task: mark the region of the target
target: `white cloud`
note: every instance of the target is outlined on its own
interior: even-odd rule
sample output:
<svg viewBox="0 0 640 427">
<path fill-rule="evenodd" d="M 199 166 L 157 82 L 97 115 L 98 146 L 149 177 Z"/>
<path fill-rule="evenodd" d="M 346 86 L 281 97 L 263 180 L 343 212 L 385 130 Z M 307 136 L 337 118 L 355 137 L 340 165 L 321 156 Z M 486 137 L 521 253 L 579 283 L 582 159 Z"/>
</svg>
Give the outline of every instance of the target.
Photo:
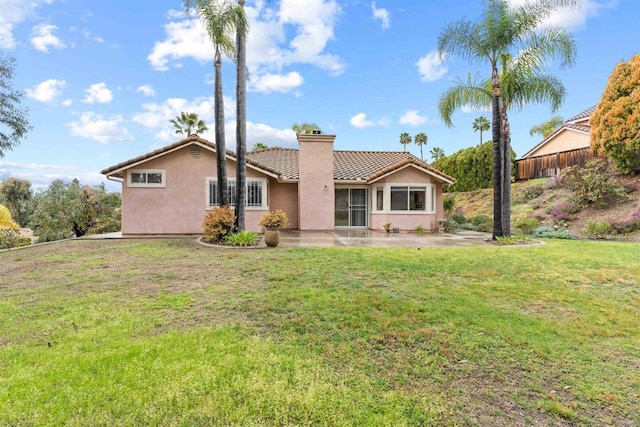
<svg viewBox="0 0 640 427">
<path fill-rule="evenodd" d="M 161 71 L 165 71 L 169 69 L 168 65 L 171 63 L 174 67 L 179 67 L 182 65 L 178 61 L 184 58 L 191 58 L 202 63 L 207 62 L 212 62 L 214 58 L 214 52 L 210 40 L 199 19 L 194 18 L 176 22 L 170 22 L 165 25 L 166 39 L 160 42 L 156 42 L 153 47 L 152 51 L 146 58 L 154 68 Z"/>
<path fill-rule="evenodd" d="M 82 36 L 86 39 L 100 44 L 103 44 L 109 47 L 115 48 L 119 47 L 117 44 L 113 43 L 108 43 L 103 37 L 94 35 L 88 30 L 85 29 L 81 31 Z"/>
<path fill-rule="evenodd" d="M 91 85 L 86 91 L 86 95 L 82 102 L 90 104 L 98 103 L 102 103 L 102 104 L 111 102 L 113 98 L 113 92 L 106 87 L 106 83 L 102 82 Z"/>
<path fill-rule="evenodd" d="M 49 79 L 36 85 L 32 88 L 25 89 L 27 96 L 40 102 L 49 102 L 54 101 L 55 98 L 62 93 L 62 91 L 66 85 L 66 81 L 62 80 L 53 79 Z"/>
<path fill-rule="evenodd" d="M 81 137 L 94 139 L 101 143 L 116 142 L 125 142 L 132 141 L 133 137 L 129 133 L 126 127 L 122 126 L 123 119 L 121 115 L 116 115 L 106 118 L 93 112 L 83 112 L 78 120 L 67 124 L 72 135 Z"/>
<path fill-rule="evenodd" d="M 151 85 L 146 84 L 148 85 L 143 85 L 138 87 L 136 91 L 142 93 L 144 96 L 153 97 L 155 96 L 155 92 Z"/>
<path fill-rule="evenodd" d="M 17 43 L 13 36 L 13 30 L 16 25 L 23 22 L 33 15 L 38 6 L 45 4 L 50 4 L 54 0 L 0 0 L 0 29 L 0 48 L 6 48 L 8 49 L 16 47 Z"/>
<path fill-rule="evenodd" d="M 419 115 L 419 110 L 407 110 L 399 120 L 399 123 L 407 125 L 416 126 L 425 124 L 427 121 L 427 117 Z"/>
<path fill-rule="evenodd" d="M 421 77 L 421 81 L 432 82 L 438 80 L 446 74 L 447 68 L 443 65 L 443 61 L 440 60 L 438 52 L 434 51 L 420 58 L 416 64 L 418 68 L 418 71 Z"/>
<path fill-rule="evenodd" d="M 31 42 L 35 49 L 48 53 L 49 46 L 59 49 L 66 47 L 65 43 L 63 42 L 56 36 L 52 33 L 59 28 L 51 24 L 40 24 L 33 27 L 32 32 Z"/>
<path fill-rule="evenodd" d="M 34 190 L 45 190 L 54 180 L 59 179 L 66 181 L 70 181 L 75 178 L 79 179 L 82 184 L 97 185 L 105 181 L 105 177 L 95 171 L 87 170 L 78 167 L 63 165 L 47 164 L 4 162 L 0 161 L 0 179 L 12 176 L 21 179 L 26 179 L 30 181 Z M 108 188 L 109 191 L 119 191 L 118 186 L 110 185 L 114 188 Z"/>
<path fill-rule="evenodd" d="M 569 29 L 574 29 L 583 26 L 589 18 L 597 16 L 600 11 L 605 8 L 612 8 L 616 6 L 617 0 L 578 0 L 578 7 L 563 7 L 552 13 L 550 17 L 540 26 L 545 27 L 554 26 Z M 514 7 L 523 6 L 530 0 L 508 0 L 508 3 Z"/>
<path fill-rule="evenodd" d="M 66 99 L 61 102 L 61 104 L 64 106 L 68 106 L 72 105 L 73 101 L 72 99 Z"/>
<path fill-rule="evenodd" d="M 390 15 L 388 10 L 383 8 L 377 8 L 374 1 L 371 4 L 373 16 L 374 19 L 381 21 L 382 29 L 386 29 L 390 28 Z"/>
<path fill-rule="evenodd" d="M 310 64 L 329 71 L 333 76 L 343 72 L 345 66 L 339 57 L 325 52 L 328 42 L 334 39 L 334 27 L 341 10 L 336 0 L 282 0 L 276 9 L 267 9 L 262 1 L 245 8 L 250 26 L 247 42 L 247 67 L 254 83 L 249 89 L 253 90 L 282 92 L 286 88 L 292 90 L 297 87 L 297 75 L 302 79 L 299 72 L 282 72 L 283 68 L 298 64 Z M 154 69 L 165 71 L 172 67 L 181 67 L 183 59 L 190 58 L 202 63 L 213 61 L 214 52 L 209 38 L 200 20 L 196 17 L 187 20 L 177 11 L 170 11 L 168 15 L 169 22 L 165 26 L 165 39 L 155 43 L 147 59 Z M 273 88 L 262 84 L 270 81 L 274 82 Z M 274 75 L 286 76 L 286 79 L 273 79 Z"/>
<path fill-rule="evenodd" d="M 260 75 L 255 78 L 250 80 L 249 85 L 253 91 L 265 93 L 276 92 L 288 92 L 303 85 L 304 80 L 300 74 L 294 71 L 283 75 L 277 74 L 266 74 Z"/>
<path fill-rule="evenodd" d="M 196 113 L 200 119 L 204 120 L 210 130 L 200 136 L 213 140 L 214 120 L 214 97 L 201 97 L 190 101 L 183 98 L 170 98 L 161 103 L 150 103 L 141 105 L 144 111 L 134 114 L 132 120 L 144 127 L 151 130 L 156 131 L 155 137 L 166 142 L 177 139 L 170 121 L 183 112 Z M 224 108 L 225 118 L 233 117 L 235 114 L 235 104 L 231 98 L 224 97 Z"/>
<path fill-rule="evenodd" d="M 357 114 L 352 117 L 351 116 L 350 123 L 351 125 L 359 129 L 360 129 L 373 126 L 375 123 L 366 119 L 366 114 L 364 113 L 357 113 Z"/>
</svg>

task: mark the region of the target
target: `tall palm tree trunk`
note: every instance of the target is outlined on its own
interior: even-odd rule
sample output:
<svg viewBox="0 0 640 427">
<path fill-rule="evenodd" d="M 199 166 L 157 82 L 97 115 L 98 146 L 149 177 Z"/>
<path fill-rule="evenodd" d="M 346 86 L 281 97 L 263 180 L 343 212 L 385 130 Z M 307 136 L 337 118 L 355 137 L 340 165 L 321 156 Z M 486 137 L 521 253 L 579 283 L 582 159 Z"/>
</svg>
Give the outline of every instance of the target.
<svg viewBox="0 0 640 427">
<path fill-rule="evenodd" d="M 214 108 L 215 120 L 216 157 L 218 202 L 220 206 L 227 206 L 229 203 L 227 189 L 226 150 L 224 123 L 223 88 L 222 89 L 221 55 L 219 49 L 216 49 L 214 66 L 215 70 Z"/>
<path fill-rule="evenodd" d="M 502 197 L 502 173 L 501 175 L 502 166 L 501 134 L 500 99 L 500 82 L 497 71 L 495 69 L 492 74 L 493 89 L 492 106 L 492 126 L 493 148 L 492 152 L 493 156 L 493 170 L 492 174 L 493 184 L 493 239 L 503 235 L 502 214 L 502 209 L 501 205 Z"/>
<path fill-rule="evenodd" d="M 236 201 L 235 207 L 236 221 L 236 227 L 238 231 L 245 231 L 246 169 L 246 35 L 245 31 L 237 31 L 236 38 L 236 65 L 237 69 L 236 88 L 236 104 L 237 108 L 236 115 Z M 238 3 L 241 8 L 244 8 L 245 0 L 239 0 Z"/>
<path fill-rule="evenodd" d="M 502 111 L 501 131 L 502 135 L 502 146 L 503 150 L 502 155 L 502 170 L 503 174 L 502 179 L 502 228 L 503 236 L 510 236 L 511 232 L 511 162 L 510 129 L 506 111 Z"/>
</svg>

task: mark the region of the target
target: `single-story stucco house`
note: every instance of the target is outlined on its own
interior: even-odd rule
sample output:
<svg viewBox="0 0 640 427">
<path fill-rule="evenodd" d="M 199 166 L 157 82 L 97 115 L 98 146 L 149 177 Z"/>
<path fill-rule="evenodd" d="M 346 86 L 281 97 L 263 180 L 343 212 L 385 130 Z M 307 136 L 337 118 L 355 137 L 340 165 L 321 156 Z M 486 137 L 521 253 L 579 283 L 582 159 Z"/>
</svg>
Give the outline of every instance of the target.
<svg viewBox="0 0 640 427">
<path fill-rule="evenodd" d="M 289 228 L 303 230 L 329 230 L 341 227 L 380 229 L 387 223 L 401 230 L 414 230 L 420 225 L 426 230 L 436 230 L 443 215 L 443 186 L 454 183 L 453 178 L 431 167 L 407 152 L 333 151 L 335 135 L 317 134 L 299 134 L 299 149 L 269 148 L 247 153 L 247 198 L 245 226 L 247 230 L 260 231 L 259 221 L 265 211 L 280 209 L 287 213 L 290 221 Z M 215 144 L 195 134 L 180 141 L 105 169 L 100 173 L 122 183 L 122 231 L 124 235 L 157 234 L 198 234 L 202 232 L 202 219 L 207 211 L 217 206 Z M 235 153 L 226 152 L 229 187 L 235 188 Z"/>
<path fill-rule="evenodd" d="M 559 176 L 562 169 L 576 165 L 583 166 L 589 159 L 593 158 L 594 154 L 590 146 L 590 134 L 591 130 L 590 121 L 591 116 L 597 107 L 594 106 L 569 119 L 558 129 L 523 155 L 521 159 L 516 160 L 516 180 L 546 177 Z"/>
</svg>

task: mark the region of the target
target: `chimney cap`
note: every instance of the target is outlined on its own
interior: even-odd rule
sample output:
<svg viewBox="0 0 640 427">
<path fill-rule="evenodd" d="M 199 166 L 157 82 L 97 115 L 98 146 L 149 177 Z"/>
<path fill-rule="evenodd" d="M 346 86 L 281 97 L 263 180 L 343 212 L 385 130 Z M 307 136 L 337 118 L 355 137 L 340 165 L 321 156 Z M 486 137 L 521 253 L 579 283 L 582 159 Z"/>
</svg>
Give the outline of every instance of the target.
<svg viewBox="0 0 640 427">
<path fill-rule="evenodd" d="M 314 135 L 318 135 L 322 133 L 321 130 L 312 130 L 312 134 Z"/>
</svg>

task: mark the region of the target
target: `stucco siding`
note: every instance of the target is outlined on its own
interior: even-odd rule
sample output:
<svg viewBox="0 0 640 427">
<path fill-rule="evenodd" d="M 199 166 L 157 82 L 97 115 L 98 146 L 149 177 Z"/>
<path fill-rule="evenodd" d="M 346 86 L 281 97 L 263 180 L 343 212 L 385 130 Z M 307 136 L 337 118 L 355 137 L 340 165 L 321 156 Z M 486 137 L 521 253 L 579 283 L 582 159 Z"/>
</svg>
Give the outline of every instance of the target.
<svg viewBox="0 0 640 427">
<path fill-rule="evenodd" d="M 403 231 L 410 231 L 415 230 L 418 226 L 422 226 L 428 231 L 437 231 L 439 227 L 438 221 L 444 217 L 443 200 L 443 184 L 430 175 L 420 170 L 413 167 L 407 167 L 395 173 L 388 175 L 371 186 L 372 188 L 387 184 L 412 184 L 421 185 L 430 184 L 435 186 L 436 193 L 435 208 L 435 213 L 425 213 L 417 211 L 389 212 L 380 212 L 372 211 L 370 214 L 369 227 L 372 229 L 382 229 L 384 224 L 390 223 L 393 228 L 397 228 Z"/>
<path fill-rule="evenodd" d="M 130 187 L 126 178 L 129 170 L 125 171 L 125 176 L 123 185 L 122 228 L 123 234 L 200 234 L 202 230 L 202 220 L 207 210 L 207 177 L 216 177 L 215 153 L 201 148 L 199 157 L 193 156 L 189 146 L 136 166 L 131 169 L 155 169 L 164 170 L 166 186 L 162 188 Z M 246 225 L 248 230 L 260 231 L 259 221 L 263 211 L 246 210 Z M 227 160 L 228 178 L 235 178 L 235 163 Z M 258 172 L 247 168 L 247 177 L 265 177 Z"/>
<path fill-rule="evenodd" d="M 286 213 L 289 220 L 289 224 L 287 228 L 292 229 L 299 229 L 298 202 L 298 183 L 279 183 L 274 179 L 270 179 L 269 182 L 270 193 L 269 198 L 269 209 L 273 211 L 280 209 Z"/>
<path fill-rule="evenodd" d="M 590 147 L 590 135 L 580 132 L 568 129 L 565 129 L 560 132 L 552 139 L 547 142 L 536 150 L 532 151 L 527 157 L 528 158 L 545 155 L 577 149 Z"/>
</svg>

